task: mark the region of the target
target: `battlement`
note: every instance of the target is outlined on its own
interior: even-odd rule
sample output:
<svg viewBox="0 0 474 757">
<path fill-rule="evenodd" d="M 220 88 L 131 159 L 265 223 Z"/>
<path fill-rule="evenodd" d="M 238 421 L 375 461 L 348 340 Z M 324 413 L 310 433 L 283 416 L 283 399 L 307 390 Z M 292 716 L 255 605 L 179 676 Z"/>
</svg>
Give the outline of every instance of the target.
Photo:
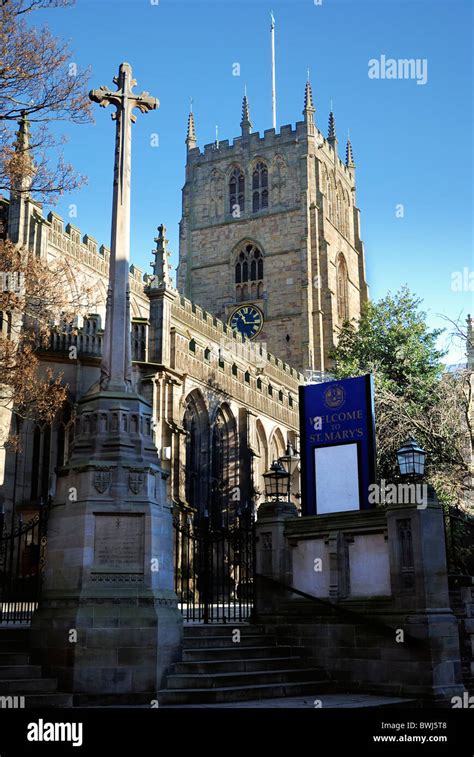
<svg viewBox="0 0 474 757">
<path fill-rule="evenodd" d="M 204 145 L 203 151 L 198 146 L 189 151 L 188 156 L 188 161 L 199 161 L 200 158 L 208 159 L 211 157 L 222 157 L 227 155 L 231 157 L 236 149 L 240 149 L 244 144 L 252 149 L 263 147 L 279 146 L 279 144 L 293 140 L 298 136 L 307 137 L 307 128 L 305 123 L 302 121 L 296 123 L 295 128 L 290 124 L 283 125 L 277 133 L 274 128 L 266 129 L 262 135 L 257 131 L 253 132 L 247 136 L 236 136 L 230 144 L 228 139 Z"/>
<path fill-rule="evenodd" d="M 81 238 L 81 230 L 69 222 L 64 229 L 64 219 L 50 210 L 48 214 L 45 224 L 48 229 L 48 242 L 63 252 L 68 254 L 85 263 L 104 275 L 107 274 L 110 260 L 110 249 L 104 245 L 99 246 L 94 237 L 86 234 Z"/>
<path fill-rule="evenodd" d="M 279 133 L 272 128 L 264 130 L 263 135 L 257 131 L 253 132 L 249 135 L 235 137 L 232 142 L 227 139 L 221 141 L 205 144 L 202 150 L 197 146 L 188 152 L 188 163 L 195 163 L 210 162 L 224 158 L 238 160 L 242 159 L 240 154 L 244 146 L 252 152 L 257 153 L 264 148 L 273 148 L 277 149 L 292 143 L 296 143 L 300 140 L 312 139 L 308 134 L 307 124 L 303 121 L 297 121 L 294 127 L 290 124 L 281 125 Z M 322 133 L 315 126 L 315 138 L 317 143 L 331 161 L 334 161 L 333 149 Z M 344 161 L 338 155 L 336 161 L 339 168 L 346 176 L 349 182 L 353 176 L 353 169 L 346 166 Z"/>
<path fill-rule="evenodd" d="M 64 229 L 64 221 L 62 217 L 50 210 L 44 224 L 47 230 L 48 243 L 55 247 L 62 252 L 89 266 L 96 272 L 107 278 L 110 264 L 110 248 L 104 245 L 98 246 L 97 240 L 90 235 L 86 234 L 81 238 L 81 232 L 79 228 L 69 222 Z M 133 263 L 130 267 L 130 286 L 135 295 L 144 297 L 144 287 L 146 283 L 142 270 Z"/>
<path fill-rule="evenodd" d="M 288 380 L 295 382 L 295 386 L 305 382 L 304 375 L 280 359 L 265 350 L 264 346 L 257 342 L 250 342 L 224 322 L 203 309 L 182 295 L 178 295 L 172 306 L 172 314 L 176 320 L 180 320 L 195 331 L 214 342 L 221 343 L 224 339 L 229 341 L 227 349 L 231 351 L 231 342 L 235 343 L 235 353 L 248 354 L 249 360 L 264 365 L 263 372 L 282 384 L 287 384 Z"/>
</svg>

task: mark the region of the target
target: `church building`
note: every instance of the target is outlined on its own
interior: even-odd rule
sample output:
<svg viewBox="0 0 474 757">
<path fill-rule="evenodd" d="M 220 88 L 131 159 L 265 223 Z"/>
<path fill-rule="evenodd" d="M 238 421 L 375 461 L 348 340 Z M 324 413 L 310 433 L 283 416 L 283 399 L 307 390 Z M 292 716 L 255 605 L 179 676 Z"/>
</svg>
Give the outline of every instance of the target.
<svg viewBox="0 0 474 757">
<path fill-rule="evenodd" d="M 334 115 L 331 111 L 327 138 L 317 129 L 310 81 L 305 86 L 303 121 L 254 134 L 247 95 L 243 98 L 241 133 L 231 144 L 226 140 L 198 148 L 194 113 L 189 114 L 186 142 L 187 152 L 177 282 L 172 282 L 165 226 L 159 225 L 151 276 L 132 264 L 130 268 L 132 354 L 135 386 L 152 403 L 154 439 L 168 477 L 169 495 L 174 503 L 202 514 L 210 507 L 213 518 L 228 520 L 232 513 L 256 506 L 263 495 L 263 473 L 284 453 L 288 443 L 298 447 L 298 385 L 304 382 L 308 371 L 326 372 L 330 366 L 329 354 L 343 320 L 357 318 L 368 293 L 355 188 L 355 170 L 351 142 L 347 142 L 345 163 L 339 158 Z M 67 460 L 73 433 L 74 402 L 97 380 L 101 356 L 110 250 L 51 212 L 44 217 L 42 208 L 25 188 L 2 202 L 3 234 L 45 260 L 65 259 L 70 269 L 71 288 L 79 278 L 97 291 L 102 305 L 79 324 L 77 333 L 52 333 L 50 348 L 41 354 L 42 363 L 63 373 L 71 401 L 51 426 L 18 421 L 19 450 L 3 449 L 1 503 L 6 513 L 13 511 L 29 514 L 56 492 L 57 478 Z M 20 121 L 17 142 L 23 150 L 30 142 L 27 119 Z M 12 429 L 10 413 L 2 411 L 2 442 Z M 77 346 L 77 359 L 70 359 L 70 346 Z M 292 489 L 298 505 L 299 487 L 295 481 Z M 2 330 L 9 328 L 6 319 L 0 320 Z"/>
</svg>

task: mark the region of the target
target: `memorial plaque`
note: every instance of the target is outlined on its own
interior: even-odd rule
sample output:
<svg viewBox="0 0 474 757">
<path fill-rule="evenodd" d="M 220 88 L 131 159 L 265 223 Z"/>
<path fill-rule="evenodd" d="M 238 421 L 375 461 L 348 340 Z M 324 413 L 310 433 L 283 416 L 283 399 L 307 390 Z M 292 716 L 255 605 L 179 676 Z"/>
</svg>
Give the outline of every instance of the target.
<svg viewBox="0 0 474 757">
<path fill-rule="evenodd" d="M 93 572 L 109 572 L 144 573 L 144 516 L 140 514 L 135 515 L 117 514 L 96 514 L 95 520 L 94 560 Z"/>
</svg>

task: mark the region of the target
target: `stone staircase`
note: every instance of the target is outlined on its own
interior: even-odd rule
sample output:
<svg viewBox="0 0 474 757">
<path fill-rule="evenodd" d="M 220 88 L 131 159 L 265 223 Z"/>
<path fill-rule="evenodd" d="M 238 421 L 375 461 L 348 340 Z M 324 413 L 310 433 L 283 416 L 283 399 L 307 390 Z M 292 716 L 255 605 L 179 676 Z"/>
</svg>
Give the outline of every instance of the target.
<svg viewBox="0 0 474 757">
<path fill-rule="evenodd" d="M 43 678 L 41 666 L 29 664 L 29 627 L 0 627 L 0 709 L 8 708 L 65 707 L 72 707 L 72 695 L 58 692 L 56 679 L 50 678 Z"/>
<path fill-rule="evenodd" d="M 275 635 L 267 633 L 262 626 L 230 624 L 192 625 L 184 627 L 182 662 L 174 663 L 166 681 L 166 687 L 158 693 L 159 706 L 172 706 L 246 701 L 316 694 L 332 690 L 328 677 L 322 670 L 309 667 L 306 662 L 304 648 L 287 644 L 281 645 Z M 235 641 L 236 631 L 240 631 L 240 641 Z"/>
</svg>

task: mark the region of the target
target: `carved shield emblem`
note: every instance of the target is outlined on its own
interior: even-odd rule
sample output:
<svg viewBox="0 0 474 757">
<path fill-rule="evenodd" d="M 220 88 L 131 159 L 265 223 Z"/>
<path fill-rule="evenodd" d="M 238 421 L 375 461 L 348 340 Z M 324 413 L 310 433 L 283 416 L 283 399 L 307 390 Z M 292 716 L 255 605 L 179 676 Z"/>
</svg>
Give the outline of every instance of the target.
<svg viewBox="0 0 474 757">
<path fill-rule="evenodd" d="M 93 483 L 95 488 L 98 493 L 104 493 L 107 489 L 110 483 L 111 477 L 110 470 L 106 469 L 107 470 L 96 470 L 94 473 Z"/>
<path fill-rule="evenodd" d="M 141 492 L 143 486 L 144 480 L 144 472 L 132 471 L 129 474 L 129 488 L 132 493 L 137 494 Z"/>
</svg>

